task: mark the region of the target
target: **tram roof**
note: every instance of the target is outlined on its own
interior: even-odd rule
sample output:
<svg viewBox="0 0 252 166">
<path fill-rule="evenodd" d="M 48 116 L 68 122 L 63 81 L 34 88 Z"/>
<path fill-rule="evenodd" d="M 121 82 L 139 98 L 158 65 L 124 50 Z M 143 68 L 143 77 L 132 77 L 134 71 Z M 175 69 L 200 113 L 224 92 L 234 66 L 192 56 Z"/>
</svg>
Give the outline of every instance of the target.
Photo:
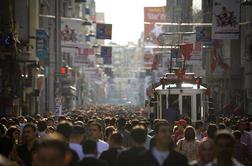
<svg viewBox="0 0 252 166">
<path fill-rule="evenodd" d="M 197 84 L 187 83 L 181 83 L 181 87 L 179 84 L 169 84 L 165 85 L 164 89 L 163 89 L 162 85 L 161 85 L 154 89 L 156 90 L 165 90 L 170 88 L 171 89 L 193 89 L 198 90 L 198 89 L 202 90 L 206 90 L 207 88 L 201 85 L 200 84 L 199 89 Z"/>
</svg>

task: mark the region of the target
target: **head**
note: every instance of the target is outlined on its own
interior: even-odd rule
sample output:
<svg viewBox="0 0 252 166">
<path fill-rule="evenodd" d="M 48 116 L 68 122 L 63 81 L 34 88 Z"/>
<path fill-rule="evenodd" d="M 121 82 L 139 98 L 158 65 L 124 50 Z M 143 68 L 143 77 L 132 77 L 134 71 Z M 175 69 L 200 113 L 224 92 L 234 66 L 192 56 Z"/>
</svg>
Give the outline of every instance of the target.
<svg viewBox="0 0 252 166">
<path fill-rule="evenodd" d="M 124 118 L 119 118 L 117 121 L 117 125 L 118 129 L 124 129 L 126 124 L 126 119 Z"/>
<path fill-rule="evenodd" d="M 235 140 L 233 136 L 230 132 L 226 130 L 222 130 L 222 131 L 217 132 L 216 136 L 214 142 L 215 140 L 216 148 L 216 155 L 218 159 L 218 160 L 222 160 L 227 161 L 231 160 L 233 155 L 233 151 Z"/>
<path fill-rule="evenodd" d="M 57 126 L 56 132 L 62 135 L 63 137 L 64 135 L 65 140 L 68 141 L 69 139 L 73 128 L 71 123 L 63 121 Z"/>
<path fill-rule="evenodd" d="M 240 141 L 242 135 L 241 131 L 237 130 L 236 129 L 233 133 L 234 137 L 236 141 Z"/>
<path fill-rule="evenodd" d="M 83 153 L 86 154 L 92 154 L 96 156 L 97 154 L 97 143 L 95 141 L 91 140 L 87 140 L 83 143 L 82 147 Z"/>
<path fill-rule="evenodd" d="M 161 119 L 163 120 L 160 120 L 156 123 L 154 128 L 156 141 L 156 145 L 158 146 L 162 146 L 166 148 L 170 148 L 169 147 L 172 141 L 171 134 L 172 136 L 172 128 L 169 123 L 165 120 Z"/>
<path fill-rule="evenodd" d="M 107 141 L 110 137 L 116 130 L 113 126 L 109 126 L 105 128 L 105 137 Z"/>
<path fill-rule="evenodd" d="M 207 140 L 202 141 L 199 146 L 198 154 L 199 156 L 199 160 L 204 163 L 208 163 L 212 161 L 214 159 L 215 153 L 215 146 L 214 141 L 210 139 L 205 139 Z"/>
<path fill-rule="evenodd" d="M 242 132 L 244 132 L 246 130 L 248 126 L 248 122 L 247 121 L 242 119 L 243 120 L 238 121 L 238 130 Z"/>
<path fill-rule="evenodd" d="M 219 130 L 223 130 L 226 129 L 226 125 L 224 123 L 220 123 L 218 126 Z"/>
<path fill-rule="evenodd" d="M 37 136 L 37 129 L 35 125 L 31 123 L 29 123 L 25 125 L 23 129 L 23 139 L 24 143 L 29 143 L 35 140 Z"/>
<path fill-rule="evenodd" d="M 130 134 L 133 140 L 135 145 L 139 146 L 143 146 L 146 140 L 147 135 L 147 131 L 145 127 L 144 129 L 144 126 L 134 126 L 136 127 L 132 127 L 134 128 L 132 129 Z"/>
<path fill-rule="evenodd" d="M 191 141 L 195 140 L 196 134 L 195 133 L 195 129 L 191 126 L 190 126 L 186 127 L 186 129 L 184 131 L 185 140 L 190 141 Z"/>
<path fill-rule="evenodd" d="M 39 140 L 35 153 L 33 161 L 34 161 L 34 166 L 60 166 L 64 165 L 64 159 L 66 152 L 67 148 L 67 144 L 68 143 L 64 142 L 64 138 L 60 135 L 56 134 L 49 134 Z"/>
<path fill-rule="evenodd" d="M 40 120 L 37 125 L 37 128 L 39 132 L 43 132 L 47 129 L 47 125 L 46 121 L 42 120 Z"/>
<path fill-rule="evenodd" d="M 71 133 L 70 136 L 70 143 L 74 143 L 81 144 L 83 141 L 85 137 L 85 131 L 84 127 L 76 125 L 75 126 L 74 125 Z"/>
<path fill-rule="evenodd" d="M 14 147 L 14 140 L 10 138 L 7 136 L 2 136 L 4 137 L 0 137 L 0 155 L 2 155 L 6 157 L 7 158 L 8 158 L 12 151 Z"/>
<path fill-rule="evenodd" d="M 93 122 L 89 124 L 88 129 L 89 139 L 96 141 L 98 141 L 98 139 L 100 139 L 102 135 L 102 126 L 97 122 Z"/>
<path fill-rule="evenodd" d="M 4 135 L 5 135 L 6 131 L 6 129 L 5 125 L 4 125 L 0 123 L 0 137 Z"/>
<path fill-rule="evenodd" d="M 187 121 L 183 119 L 179 119 L 181 120 L 175 122 L 178 127 L 178 130 L 184 131 L 184 129 L 185 129 L 187 125 Z"/>
<path fill-rule="evenodd" d="M 47 125 L 50 126 L 54 126 L 55 124 L 54 118 L 52 117 L 51 117 L 47 119 Z"/>
<path fill-rule="evenodd" d="M 113 133 L 109 138 L 109 142 L 108 140 L 109 144 L 109 147 L 112 148 L 118 148 L 122 147 L 123 143 L 123 138 L 121 134 L 119 133 Z"/>
<path fill-rule="evenodd" d="M 17 141 L 18 139 L 19 141 L 20 131 L 16 126 L 13 126 L 9 127 L 9 128 L 6 134 L 6 135 L 13 139 Z"/>
<path fill-rule="evenodd" d="M 201 121 L 196 121 L 195 125 L 195 129 L 197 132 L 201 132 L 203 128 L 203 122 Z"/>
<path fill-rule="evenodd" d="M 218 130 L 217 125 L 215 124 L 209 124 L 207 130 L 208 139 L 209 138 L 214 139 L 215 135 Z"/>
</svg>

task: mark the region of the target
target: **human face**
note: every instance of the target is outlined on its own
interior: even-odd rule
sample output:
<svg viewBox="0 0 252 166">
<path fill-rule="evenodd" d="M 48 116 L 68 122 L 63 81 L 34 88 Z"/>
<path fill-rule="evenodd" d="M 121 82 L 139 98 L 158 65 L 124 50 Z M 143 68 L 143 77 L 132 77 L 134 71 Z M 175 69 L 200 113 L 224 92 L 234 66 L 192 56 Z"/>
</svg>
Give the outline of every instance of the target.
<svg viewBox="0 0 252 166">
<path fill-rule="evenodd" d="M 101 133 L 101 131 L 100 131 L 98 126 L 94 125 L 90 125 L 89 128 L 89 135 L 90 139 L 96 140 L 100 139 Z"/>
<path fill-rule="evenodd" d="M 216 146 L 216 153 L 218 154 L 216 154 L 218 158 L 222 158 L 223 159 L 228 160 L 232 158 L 233 150 L 233 144 L 231 140 L 225 138 L 221 138 L 217 141 Z"/>
<path fill-rule="evenodd" d="M 159 144 L 164 146 L 166 147 L 168 146 L 171 140 L 171 130 L 169 126 L 160 126 L 158 131 L 155 137 L 158 144 L 159 142 Z"/>
<path fill-rule="evenodd" d="M 29 142 L 34 140 L 36 137 L 36 133 L 31 127 L 27 127 L 25 128 L 24 129 L 23 134 L 24 140 L 26 143 L 30 143 Z"/>
<path fill-rule="evenodd" d="M 54 126 L 55 125 L 53 119 L 52 121 L 51 119 L 47 121 L 47 125 L 50 126 Z"/>
<path fill-rule="evenodd" d="M 61 152 L 57 149 L 50 147 L 43 147 L 35 154 L 34 159 L 34 166 L 60 166 L 64 165 L 64 157 Z"/>
<path fill-rule="evenodd" d="M 199 154 L 200 160 L 204 162 L 205 163 L 211 162 L 213 159 L 215 154 L 214 151 L 215 153 L 214 149 L 215 151 L 214 147 L 214 143 L 209 141 L 206 141 L 201 144 L 203 145 L 200 145 L 199 152 Z"/>
</svg>

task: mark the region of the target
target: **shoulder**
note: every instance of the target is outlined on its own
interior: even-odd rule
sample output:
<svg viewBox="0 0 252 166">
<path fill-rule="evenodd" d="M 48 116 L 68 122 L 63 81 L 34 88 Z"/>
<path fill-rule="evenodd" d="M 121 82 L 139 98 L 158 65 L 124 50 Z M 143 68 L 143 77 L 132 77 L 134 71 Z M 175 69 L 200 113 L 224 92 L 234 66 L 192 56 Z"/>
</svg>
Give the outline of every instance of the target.
<svg viewBox="0 0 252 166">
<path fill-rule="evenodd" d="M 98 146 L 107 147 L 109 147 L 109 144 L 106 142 L 102 140 L 100 140 L 97 142 Z"/>
<path fill-rule="evenodd" d="M 187 164 L 188 161 L 186 157 L 180 153 L 176 151 L 172 150 L 174 151 L 171 151 L 169 157 L 167 158 L 171 158 L 170 159 L 185 163 L 186 162 Z"/>
</svg>

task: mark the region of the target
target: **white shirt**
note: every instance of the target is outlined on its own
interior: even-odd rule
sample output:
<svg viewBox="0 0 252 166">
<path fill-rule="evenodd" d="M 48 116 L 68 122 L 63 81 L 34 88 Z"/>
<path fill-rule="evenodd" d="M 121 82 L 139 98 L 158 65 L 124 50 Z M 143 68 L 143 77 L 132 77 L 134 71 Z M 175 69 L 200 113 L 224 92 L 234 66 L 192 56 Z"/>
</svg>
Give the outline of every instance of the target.
<svg viewBox="0 0 252 166">
<path fill-rule="evenodd" d="M 162 152 L 164 151 L 159 151 L 155 146 L 152 150 L 152 153 L 155 158 L 158 162 L 160 166 L 162 166 L 163 165 L 165 160 L 167 159 L 169 155 L 169 151 L 166 151 Z"/>
<path fill-rule="evenodd" d="M 145 141 L 144 146 L 148 151 L 150 148 L 150 144 L 152 137 L 149 135 L 147 135 L 146 142 Z"/>
<path fill-rule="evenodd" d="M 108 143 L 104 141 L 99 139 L 97 143 L 97 149 L 98 157 L 100 157 L 101 153 L 109 149 L 109 144 Z"/>
<path fill-rule="evenodd" d="M 82 151 L 82 146 L 79 144 L 74 143 L 70 143 L 69 146 L 70 148 L 76 152 L 80 160 L 82 160 L 84 156 L 83 149 Z"/>
</svg>

